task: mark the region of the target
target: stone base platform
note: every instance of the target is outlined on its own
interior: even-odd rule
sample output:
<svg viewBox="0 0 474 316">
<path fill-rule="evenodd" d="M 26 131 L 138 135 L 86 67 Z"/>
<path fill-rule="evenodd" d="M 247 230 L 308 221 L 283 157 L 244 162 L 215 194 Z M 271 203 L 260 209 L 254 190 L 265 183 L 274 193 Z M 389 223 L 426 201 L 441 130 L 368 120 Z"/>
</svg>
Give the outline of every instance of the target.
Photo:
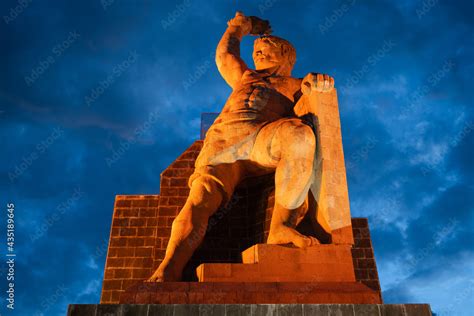
<svg viewBox="0 0 474 316">
<path fill-rule="evenodd" d="M 308 304 L 378 304 L 382 303 L 378 292 L 371 289 L 361 283 L 353 282 L 329 282 L 325 283 L 285 282 L 176 282 L 154 283 L 143 282 L 131 287 L 120 296 L 120 303 L 124 304 L 293 304 L 297 303 Z"/>
<path fill-rule="evenodd" d="M 215 304 L 185 305 L 181 304 L 159 305 L 142 305 L 120 304 L 111 305 L 106 304 L 96 305 L 69 305 L 68 316 L 95 316 L 106 315 L 110 316 L 115 315 L 125 316 L 129 315 L 138 316 L 178 316 L 199 315 L 208 316 L 212 315 L 239 316 L 253 315 L 257 316 L 262 315 L 298 316 L 309 315 L 327 316 L 332 315 L 352 316 L 356 315 L 373 316 L 432 316 L 430 306 L 426 304 L 402 304 L 392 305 L 388 304 L 376 305 L 358 305 L 350 304 L 346 305 L 332 304 L 270 304 L 266 305 L 248 304 Z"/>
<path fill-rule="evenodd" d="M 302 249 L 291 246 L 264 244 L 257 244 L 242 252 L 242 263 L 204 263 L 197 267 L 196 271 L 199 282 L 356 282 L 351 249 L 351 245 L 319 245 Z"/>
</svg>

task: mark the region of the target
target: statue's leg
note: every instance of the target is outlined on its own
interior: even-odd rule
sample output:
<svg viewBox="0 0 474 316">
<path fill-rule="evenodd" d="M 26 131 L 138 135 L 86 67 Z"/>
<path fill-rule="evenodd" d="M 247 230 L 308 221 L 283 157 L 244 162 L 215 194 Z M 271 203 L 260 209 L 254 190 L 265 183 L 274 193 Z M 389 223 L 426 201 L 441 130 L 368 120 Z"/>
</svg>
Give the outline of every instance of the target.
<svg viewBox="0 0 474 316">
<path fill-rule="evenodd" d="M 296 231 L 295 227 L 304 216 L 307 209 L 305 203 L 311 182 L 316 145 L 315 135 L 311 127 L 304 123 L 299 118 L 281 120 L 268 125 L 262 130 L 256 141 L 255 152 L 252 157 L 256 162 L 260 161 L 263 165 L 275 167 L 275 204 L 271 222 L 269 236 L 267 242 L 273 244 L 279 244 L 292 243 L 298 247 L 306 247 L 319 243 L 316 238 L 303 235 Z"/>
<path fill-rule="evenodd" d="M 153 282 L 177 281 L 181 280 L 182 271 L 196 249 L 201 243 L 206 232 L 209 218 L 217 210 L 224 200 L 230 196 L 240 175 L 239 165 L 221 165 L 216 167 L 212 167 L 212 171 L 208 173 L 202 172 L 195 174 L 192 181 L 189 195 L 185 204 L 173 222 L 171 232 L 164 259 L 153 275 L 147 280 Z"/>
</svg>

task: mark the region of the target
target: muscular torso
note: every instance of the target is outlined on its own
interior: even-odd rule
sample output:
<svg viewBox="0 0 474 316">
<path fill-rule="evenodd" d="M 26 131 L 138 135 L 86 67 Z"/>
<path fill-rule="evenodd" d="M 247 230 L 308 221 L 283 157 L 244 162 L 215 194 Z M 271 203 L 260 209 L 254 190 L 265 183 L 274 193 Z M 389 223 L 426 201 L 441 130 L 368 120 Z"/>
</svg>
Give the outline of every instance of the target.
<svg viewBox="0 0 474 316">
<path fill-rule="evenodd" d="M 301 80 L 296 78 L 289 77 L 275 76 L 257 72 L 253 70 L 246 70 L 242 76 L 240 83 L 234 90 L 228 99 L 221 113 L 225 115 L 225 113 L 230 113 L 239 114 L 254 118 L 260 121 L 272 121 L 282 117 L 294 116 L 293 108 L 295 101 L 295 95 L 300 89 Z"/>
</svg>

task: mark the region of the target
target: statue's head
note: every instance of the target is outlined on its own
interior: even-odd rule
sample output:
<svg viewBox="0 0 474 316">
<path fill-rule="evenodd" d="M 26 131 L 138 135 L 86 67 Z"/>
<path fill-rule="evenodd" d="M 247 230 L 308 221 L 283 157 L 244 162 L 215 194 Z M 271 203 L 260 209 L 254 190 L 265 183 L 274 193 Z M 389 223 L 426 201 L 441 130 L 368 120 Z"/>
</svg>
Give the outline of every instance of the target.
<svg viewBox="0 0 474 316">
<path fill-rule="evenodd" d="M 256 39 L 254 42 L 253 58 L 256 70 L 272 69 L 276 69 L 277 73 L 281 75 L 290 76 L 296 60 L 296 50 L 289 42 L 281 38 L 274 36 L 264 36 Z"/>
</svg>

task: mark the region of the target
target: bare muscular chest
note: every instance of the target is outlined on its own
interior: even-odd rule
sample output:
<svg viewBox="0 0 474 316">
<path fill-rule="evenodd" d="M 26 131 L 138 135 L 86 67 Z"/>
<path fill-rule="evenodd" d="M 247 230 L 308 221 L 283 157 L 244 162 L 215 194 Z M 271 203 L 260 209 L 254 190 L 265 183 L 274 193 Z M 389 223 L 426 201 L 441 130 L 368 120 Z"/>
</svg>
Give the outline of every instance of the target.
<svg viewBox="0 0 474 316">
<path fill-rule="evenodd" d="M 243 76 L 240 84 L 232 93 L 228 100 L 224 111 L 233 111 L 246 109 L 260 111 L 267 110 L 278 113 L 282 115 L 288 115 L 292 110 L 294 103 L 294 93 L 298 84 L 297 79 L 287 77 L 271 76 L 267 76 L 251 71 L 246 71 Z"/>
</svg>

